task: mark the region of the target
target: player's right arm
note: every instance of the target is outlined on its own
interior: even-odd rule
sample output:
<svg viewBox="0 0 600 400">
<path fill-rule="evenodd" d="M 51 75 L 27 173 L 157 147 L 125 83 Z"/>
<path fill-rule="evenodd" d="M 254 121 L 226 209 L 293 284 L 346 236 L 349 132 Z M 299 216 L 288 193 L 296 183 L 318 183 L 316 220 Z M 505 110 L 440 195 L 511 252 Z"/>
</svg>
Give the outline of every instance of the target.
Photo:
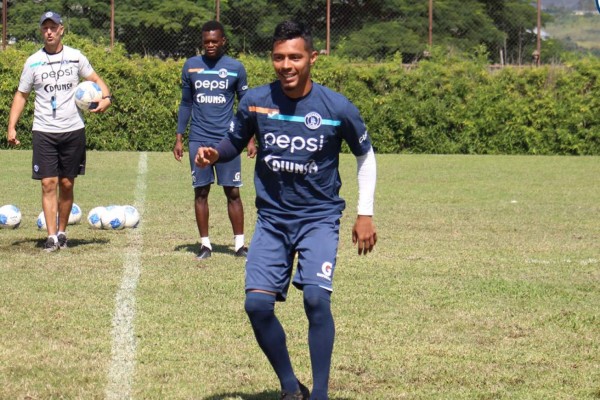
<svg viewBox="0 0 600 400">
<path fill-rule="evenodd" d="M 183 134 L 177 132 L 176 136 L 176 140 L 173 148 L 173 152 L 174 156 L 177 161 L 181 161 L 183 154 Z"/>
<path fill-rule="evenodd" d="M 193 89 L 187 72 L 188 68 L 187 63 L 185 63 L 182 70 L 181 81 L 182 91 L 181 100 L 178 113 L 178 118 L 176 140 L 173 149 L 174 156 L 177 161 L 181 161 L 183 154 L 183 136 L 186 130 L 192 113 L 193 101 Z"/>
<path fill-rule="evenodd" d="M 29 93 L 22 92 L 17 90 L 14 96 L 13 101 L 9 115 L 9 118 L 7 134 L 7 138 L 9 145 L 14 146 L 21 144 L 17 137 L 16 126 L 19 119 L 23 111 L 27 101 Z"/>
</svg>

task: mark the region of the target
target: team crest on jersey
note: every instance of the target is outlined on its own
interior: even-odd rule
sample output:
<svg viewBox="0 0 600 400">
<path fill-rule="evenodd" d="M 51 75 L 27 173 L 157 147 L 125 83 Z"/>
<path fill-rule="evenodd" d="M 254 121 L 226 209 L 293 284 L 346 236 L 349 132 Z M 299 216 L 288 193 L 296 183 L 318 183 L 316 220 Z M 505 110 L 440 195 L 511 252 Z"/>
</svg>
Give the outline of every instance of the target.
<svg viewBox="0 0 600 400">
<path fill-rule="evenodd" d="M 218 70 L 218 76 L 221 78 L 226 78 L 228 74 L 228 73 L 227 69 L 223 69 L 225 68 Z"/>
<path fill-rule="evenodd" d="M 318 113 L 314 112 L 309 112 L 304 118 L 305 125 L 309 128 L 309 129 L 314 130 L 318 129 L 321 125 L 322 121 L 322 118 Z"/>
</svg>

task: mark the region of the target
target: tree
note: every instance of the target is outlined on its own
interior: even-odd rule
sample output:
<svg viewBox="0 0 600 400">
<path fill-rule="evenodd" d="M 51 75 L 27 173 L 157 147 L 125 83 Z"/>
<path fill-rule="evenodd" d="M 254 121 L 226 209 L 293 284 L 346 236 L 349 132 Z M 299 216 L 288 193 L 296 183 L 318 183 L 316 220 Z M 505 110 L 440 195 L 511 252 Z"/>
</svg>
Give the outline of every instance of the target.
<svg viewBox="0 0 600 400">
<path fill-rule="evenodd" d="M 201 2 L 186 0 L 172 0 L 168 1 L 156 0 L 132 0 L 130 1 L 122 1 L 120 6 L 115 10 L 116 32 L 117 39 L 123 42 L 129 52 L 162 57 L 187 57 L 197 54 L 201 47 L 201 27 L 206 20 L 214 19 L 214 12 L 211 6 L 197 4 Z"/>
</svg>

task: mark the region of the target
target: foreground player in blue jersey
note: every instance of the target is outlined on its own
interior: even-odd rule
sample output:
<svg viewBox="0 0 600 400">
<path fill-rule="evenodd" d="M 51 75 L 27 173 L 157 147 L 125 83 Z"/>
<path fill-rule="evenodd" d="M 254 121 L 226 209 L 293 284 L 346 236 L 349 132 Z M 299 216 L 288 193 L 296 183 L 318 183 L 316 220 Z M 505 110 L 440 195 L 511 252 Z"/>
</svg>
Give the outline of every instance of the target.
<svg viewBox="0 0 600 400">
<path fill-rule="evenodd" d="M 255 172 L 256 202 L 258 217 L 246 264 L 245 307 L 259 345 L 269 360 L 280 381 L 283 399 L 328 399 L 328 385 L 335 330 L 330 304 L 339 237 L 339 223 L 346 202 L 338 196 L 341 184 L 338 168 L 342 140 L 346 142 L 357 159 L 359 192 L 358 215 L 352 230 L 353 242 L 358 245 L 358 255 L 371 253 L 377 241 L 376 230 L 372 219 L 376 172 L 376 161 L 367 130 L 357 108 L 345 97 L 311 81 L 310 70 L 317 58 L 310 33 L 302 24 L 286 21 L 276 27 L 273 39 L 272 61 L 278 80 L 270 84 L 250 90 L 241 101 L 230 134 L 215 147 L 199 147 L 195 161 L 200 167 L 232 159 L 241 152 L 250 139 L 256 134 L 258 153 Z M 303 291 L 304 307 L 309 323 L 308 337 L 313 379 L 312 394 L 298 381 L 292 367 L 286 344 L 286 335 L 274 312 L 275 301 L 285 301 L 290 282 Z M 293 261 L 297 254 L 298 260 L 297 271 L 292 278 Z"/>
<path fill-rule="evenodd" d="M 223 54 L 226 41 L 223 25 L 217 21 L 209 21 L 202 26 L 202 43 L 204 55 L 189 58 L 184 64 L 181 77 L 182 87 L 182 97 L 179 109 L 176 139 L 173 151 L 176 160 L 181 161 L 183 154 L 183 136 L 190 122 L 189 139 L 189 158 L 195 195 L 195 215 L 201 243 L 199 252 L 196 258 L 200 260 L 211 257 L 212 247 L 209 237 L 209 213 L 208 196 L 216 174 L 219 186 L 223 186 L 227 201 L 228 213 L 233 230 L 235 256 L 246 257 L 247 249 L 244 245 L 244 213 L 239 188 L 242 184 L 241 175 L 241 161 L 238 156 L 227 163 L 220 164 L 214 168 L 197 168 L 193 161 L 199 146 L 214 146 L 227 134 L 233 115 L 233 108 L 236 95 L 239 100 L 244 96 L 248 88 L 246 71 L 242 63 Z M 257 151 L 252 140 L 248 145 L 248 157 L 254 157 Z"/>
</svg>

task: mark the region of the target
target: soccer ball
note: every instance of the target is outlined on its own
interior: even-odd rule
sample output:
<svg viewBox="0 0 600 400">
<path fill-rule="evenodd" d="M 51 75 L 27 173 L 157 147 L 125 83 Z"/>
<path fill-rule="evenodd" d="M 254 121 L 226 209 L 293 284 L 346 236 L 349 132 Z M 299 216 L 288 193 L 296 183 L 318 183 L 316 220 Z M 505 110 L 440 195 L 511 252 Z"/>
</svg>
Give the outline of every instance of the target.
<svg viewBox="0 0 600 400">
<path fill-rule="evenodd" d="M 92 208 L 88 214 L 87 219 L 88 222 L 91 227 L 97 229 L 101 229 L 102 227 L 102 215 L 106 212 L 106 208 L 102 206 Z"/>
<path fill-rule="evenodd" d="M 0 208 L 0 228 L 8 228 L 13 229 L 19 227 L 21 220 L 21 214 L 20 209 L 13 205 L 5 205 Z"/>
<path fill-rule="evenodd" d="M 82 216 L 82 211 L 80 207 L 77 204 L 73 203 L 69 217 L 68 222 L 69 225 L 78 224 L 80 223 Z"/>
<path fill-rule="evenodd" d="M 101 217 L 102 225 L 102 229 L 113 230 L 119 230 L 125 228 L 125 222 L 126 216 L 124 207 L 115 205 L 107 206 L 105 211 Z"/>
<path fill-rule="evenodd" d="M 75 98 L 75 102 L 78 108 L 84 111 L 96 108 L 99 102 L 102 98 L 102 92 L 100 86 L 94 82 L 90 81 L 83 81 L 76 86 Z"/>
<path fill-rule="evenodd" d="M 140 219 L 140 215 L 137 209 L 133 206 L 129 205 L 124 205 L 126 206 L 123 206 L 125 213 L 125 228 L 136 228 L 139 223 Z"/>
<path fill-rule="evenodd" d="M 37 227 L 40 229 L 46 229 L 46 224 L 45 215 L 43 211 L 38 215 L 37 222 Z"/>
</svg>

